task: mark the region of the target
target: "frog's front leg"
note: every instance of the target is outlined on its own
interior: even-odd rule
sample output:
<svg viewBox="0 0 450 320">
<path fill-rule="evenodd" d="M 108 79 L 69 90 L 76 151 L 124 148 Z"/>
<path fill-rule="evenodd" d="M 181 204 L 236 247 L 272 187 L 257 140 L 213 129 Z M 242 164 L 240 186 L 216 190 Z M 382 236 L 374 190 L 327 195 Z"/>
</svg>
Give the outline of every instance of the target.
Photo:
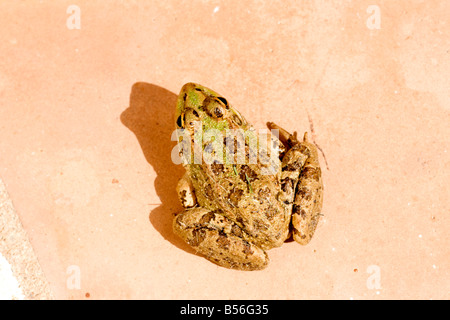
<svg viewBox="0 0 450 320">
<path fill-rule="evenodd" d="M 193 186 L 188 174 L 186 172 L 184 175 L 179 181 L 176 188 L 177 193 L 179 200 L 181 204 L 184 208 L 190 208 L 195 206 L 196 204 L 196 198 Z"/>
<path fill-rule="evenodd" d="M 187 243 L 211 261 L 221 266 L 233 269 L 248 270 L 256 270 L 265 268 L 269 260 L 265 251 L 248 241 L 248 237 L 238 225 L 217 212 L 197 207 L 198 208 L 189 209 L 179 214 L 174 218 L 173 225 L 174 232 L 182 238 Z"/>
<path fill-rule="evenodd" d="M 274 123 L 268 123 L 269 129 L 279 129 L 279 139 L 289 148 L 282 160 L 282 173 L 281 177 L 282 191 L 279 198 L 284 204 L 288 206 L 292 205 L 292 214 L 291 223 L 294 240 L 303 245 L 308 243 L 311 239 L 315 231 L 319 219 L 322 206 L 323 192 L 323 187 L 317 149 L 315 145 L 309 142 L 306 132 L 302 141 L 298 141 L 296 133 L 291 134 Z"/>
</svg>

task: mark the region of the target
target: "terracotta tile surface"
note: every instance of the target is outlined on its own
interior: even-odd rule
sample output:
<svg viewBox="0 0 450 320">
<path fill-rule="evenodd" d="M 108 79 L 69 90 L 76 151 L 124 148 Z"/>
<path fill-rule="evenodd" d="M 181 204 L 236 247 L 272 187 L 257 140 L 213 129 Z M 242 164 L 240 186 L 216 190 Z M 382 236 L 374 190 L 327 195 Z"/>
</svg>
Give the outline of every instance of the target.
<svg viewBox="0 0 450 320">
<path fill-rule="evenodd" d="M 74 1 L 3 1 L 0 5 L 0 51 L 0 173 L 56 299 L 155 298 L 236 299 L 302 299 L 311 298 L 340 299 L 450 299 L 449 211 L 450 151 L 450 34 L 448 1 L 208 1 Z M 325 189 L 323 215 L 313 240 L 307 247 L 290 242 L 268 252 L 272 262 L 266 270 L 255 272 L 233 271 L 216 266 L 196 254 L 171 232 L 172 213 L 182 210 L 176 199 L 175 187 L 184 170 L 171 162 L 174 103 L 182 85 L 193 80 L 222 93 L 257 128 L 264 128 L 266 121 L 273 121 L 290 130 L 309 131 L 320 149 Z"/>
</svg>

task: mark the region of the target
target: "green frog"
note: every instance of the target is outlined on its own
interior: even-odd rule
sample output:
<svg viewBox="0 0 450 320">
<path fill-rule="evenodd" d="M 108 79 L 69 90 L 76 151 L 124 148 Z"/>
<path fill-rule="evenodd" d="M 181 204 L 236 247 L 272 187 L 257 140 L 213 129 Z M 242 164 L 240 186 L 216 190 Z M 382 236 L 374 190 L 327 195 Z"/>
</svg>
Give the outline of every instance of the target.
<svg viewBox="0 0 450 320">
<path fill-rule="evenodd" d="M 268 128 L 279 135 L 272 135 L 267 143 L 275 157 L 267 157 L 268 151 L 257 149 L 261 144 L 255 143 L 256 131 L 236 109 L 224 97 L 212 90 L 194 83 L 187 83 L 182 88 L 176 104 L 175 123 L 177 129 L 179 145 L 184 143 L 185 147 L 180 149 L 180 155 L 183 159 L 186 172 L 177 185 L 177 193 L 184 211 L 175 215 L 173 222 L 173 231 L 198 252 L 214 263 L 227 268 L 242 270 L 259 270 L 265 268 L 269 261 L 266 250 L 280 246 L 290 237 L 301 244 L 307 244 L 312 238 L 321 214 L 323 195 L 323 187 L 317 149 L 315 145 L 308 141 L 307 132 L 302 139 L 297 139 L 297 133 L 291 134 L 272 122 L 267 123 Z"/>
</svg>

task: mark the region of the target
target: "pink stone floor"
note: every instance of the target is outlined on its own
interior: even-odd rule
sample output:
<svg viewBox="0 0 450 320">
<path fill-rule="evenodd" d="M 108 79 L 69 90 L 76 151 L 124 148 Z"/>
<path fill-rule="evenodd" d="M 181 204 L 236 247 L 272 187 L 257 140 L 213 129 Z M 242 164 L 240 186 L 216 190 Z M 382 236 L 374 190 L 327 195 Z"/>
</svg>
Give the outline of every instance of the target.
<svg viewBox="0 0 450 320">
<path fill-rule="evenodd" d="M 0 6 L 0 105 L 0 174 L 55 297 L 61 299 L 450 299 L 449 187 L 450 175 L 450 33 L 448 1 L 199 1 L 1 1 Z M 222 93 L 258 130 L 271 120 L 291 131 L 308 132 L 322 151 L 320 155 L 325 189 L 323 214 L 312 242 L 304 247 L 292 241 L 268 252 L 272 263 L 263 271 L 247 272 L 224 269 L 209 262 L 171 233 L 172 214 L 181 210 L 174 191 L 184 168 L 171 162 L 173 119 L 176 97 L 183 83 L 193 81 Z"/>
</svg>

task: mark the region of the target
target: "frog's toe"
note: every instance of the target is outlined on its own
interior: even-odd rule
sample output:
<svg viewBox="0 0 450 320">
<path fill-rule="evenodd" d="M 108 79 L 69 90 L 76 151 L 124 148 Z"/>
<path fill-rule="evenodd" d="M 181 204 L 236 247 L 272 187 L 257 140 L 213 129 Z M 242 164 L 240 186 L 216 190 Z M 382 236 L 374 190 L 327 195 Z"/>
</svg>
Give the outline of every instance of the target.
<svg viewBox="0 0 450 320">
<path fill-rule="evenodd" d="M 284 144 L 286 148 L 291 149 L 294 145 L 298 144 L 297 135 L 297 131 L 292 134 L 278 125 L 272 122 L 267 122 L 266 126 L 270 129 L 268 130 L 277 130 L 279 140 Z"/>
</svg>

